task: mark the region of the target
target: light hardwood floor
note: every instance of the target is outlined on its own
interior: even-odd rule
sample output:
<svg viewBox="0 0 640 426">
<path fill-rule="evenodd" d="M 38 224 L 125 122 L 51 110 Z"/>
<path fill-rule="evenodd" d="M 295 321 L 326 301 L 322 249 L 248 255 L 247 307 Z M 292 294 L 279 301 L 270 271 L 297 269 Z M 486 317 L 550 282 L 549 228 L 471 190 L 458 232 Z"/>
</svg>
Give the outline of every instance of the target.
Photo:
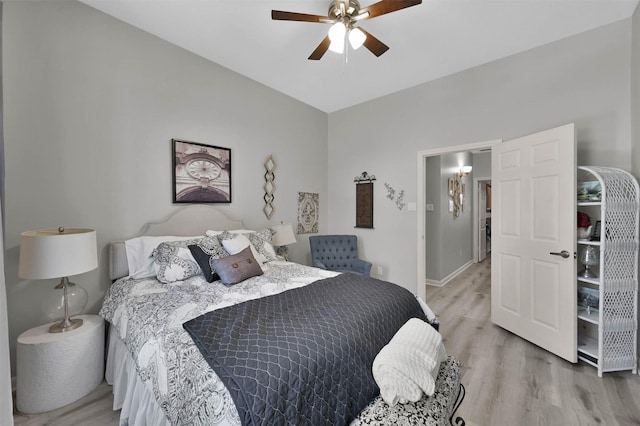
<svg viewBox="0 0 640 426">
<path fill-rule="evenodd" d="M 119 426 L 119 411 L 113 411 L 112 406 L 113 402 L 112 387 L 103 381 L 93 392 L 76 402 L 56 410 L 40 414 L 24 414 L 16 412 L 14 402 L 14 426 Z"/>
<path fill-rule="evenodd" d="M 487 259 L 483 264 L 475 264 L 443 288 L 427 287 L 427 302 L 441 320 L 441 331 L 447 351 L 459 359 L 463 370 L 462 381 L 468 392 L 458 412 L 462 417 L 483 426 L 522 425 L 576 426 L 601 425 L 640 425 L 640 377 L 629 372 L 605 373 L 603 378 L 599 378 L 595 368 L 584 363 L 572 364 L 492 324 L 490 316 L 490 263 Z"/>
<path fill-rule="evenodd" d="M 481 264 L 474 264 L 458 277 L 442 288 L 427 287 L 427 302 L 441 320 L 441 330 L 447 351 L 461 361 L 463 372 L 462 381 L 468 392 L 458 412 L 464 418 L 480 426 L 541 426 L 640 425 L 640 376 L 629 373 L 605 373 L 603 378 L 598 378 L 594 367 L 584 364 L 571 364 L 492 324 L 490 318 L 490 263 L 486 261 Z M 92 393 L 78 402 L 54 411 L 38 415 L 14 414 L 15 426 L 59 425 L 117 426 L 119 412 L 112 412 L 111 387 L 103 383 Z"/>
</svg>

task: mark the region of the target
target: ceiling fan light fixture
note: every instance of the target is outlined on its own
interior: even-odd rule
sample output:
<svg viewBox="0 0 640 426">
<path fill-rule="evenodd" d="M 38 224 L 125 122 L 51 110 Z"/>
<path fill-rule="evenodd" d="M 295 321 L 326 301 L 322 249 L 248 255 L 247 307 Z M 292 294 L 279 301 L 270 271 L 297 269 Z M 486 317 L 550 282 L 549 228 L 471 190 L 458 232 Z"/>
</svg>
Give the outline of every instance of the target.
<svg viewBox="0 0 640 426">
<path fill-rule="evenodd" d="M 339 40 L 341 41 L 332 41 L 329 46 L 329 50 L 336 53 L 340 54 L 344 53 L 344 40 Z"/>
<path fill-rule="evenodd" d="M 363 45 L 363 44 L 366 39 L 366 35 L 363 31 L 358 28 L 354 28 L 350 30 L 348 38 L 351 45 L 354 50 L 356 50 Z"/>
<path fill-rule="evenodd" d="M 345 24 L 341 21 L 339 21 L 332 25 L 329 30 L 328 35 L 332 43 L 336 43 L 338 42 L 343 43 L 346 32 L 346 28 Z"/>
<path fill-rule="evenodd" d="M 331 41 L 329 48 L 332 51 L 341 55 L 344 51 L 345 38 L 346 32 L 346 27 L 342 20 L 332 25 L 328 32 L 328 36 Z"/>
<path fill-rule="evenodd" d="M 272 10 L 271 16 L 273 20 L 326 23 L 332 24 L 327 34 L 307 59 L 315 61 L 321 59 L 328 50 L 342 54 L 347 50 L 347 38 L 354 50 L 363 45 L 374 55 L 378 57 L 388 51 L 389 47 L 362 28 L 358 29 L 354 26 L 364 20 L 374 18 L 417 5 L 421 4 L 423 0 L 380 0 L 364 8 L 360 7 L 359 0 L 330 0 L 327 16 L 315 15 L 302 13 Z"/>
</svg>

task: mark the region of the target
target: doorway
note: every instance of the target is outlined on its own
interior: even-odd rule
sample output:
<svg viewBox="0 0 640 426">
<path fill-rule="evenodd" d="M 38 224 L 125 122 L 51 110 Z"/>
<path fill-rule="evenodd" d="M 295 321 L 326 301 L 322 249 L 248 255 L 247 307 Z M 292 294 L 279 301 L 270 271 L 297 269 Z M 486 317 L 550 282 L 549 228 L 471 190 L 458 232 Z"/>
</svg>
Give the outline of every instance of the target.
<svg viewBox="0 0 640 426">
<path fill-rule="evenodd" d="M 490 254 L 491 248 L 491 178 L 486 176 L 481 177 L 474 177 L 473 210 L 473 256 L 474 262 L 479 263 L 483 261 Z"/>
<path fill-rule="evenodd" d="M 426 300 L 426 250 L 425 246 L 426 238 L 426 213 L 427 209 L 426 202 L 426 177 L 427 173 L 426 166 L 428 158 L 447 154 L 470 151 L 471 152 L 476 152 L 480 150 L 486 150 L 490 151 L 494 145 L 502 143 L 502 140 L 492 140 L 488 141 L 480 142 L 470 144 L 419 151 L 417 155 L 417 175 L 418 179 L 417 186 L 417 257 L 417 292 L 420 297 Z"/>
</svg>

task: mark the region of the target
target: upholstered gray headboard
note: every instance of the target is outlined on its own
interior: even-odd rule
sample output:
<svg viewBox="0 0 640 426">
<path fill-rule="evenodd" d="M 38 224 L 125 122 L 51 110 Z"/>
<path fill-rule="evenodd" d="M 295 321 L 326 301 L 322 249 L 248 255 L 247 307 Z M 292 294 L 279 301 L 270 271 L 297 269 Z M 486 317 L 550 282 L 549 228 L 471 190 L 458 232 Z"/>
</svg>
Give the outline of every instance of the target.
<svg viewBox="0 0 640 426">
<path fill-rule="evenodd" d="M 207 230 L 220 230 L 245 229 L 241 221 L 229 218 L 226 214 L 214 207 L 203 205 L 188 205 L 177 210 L 163 220 L 156 222 L 150 222 L 144 225 L 141 230 L 136 236 L 161 236 L 165 235 L 178 236 L 187 236 L 204 235 Z M 112 281 L 129 275 L 125 245 L 124 240 L 112 241 L 109 246 L 109 273 Z"/>
</svg>

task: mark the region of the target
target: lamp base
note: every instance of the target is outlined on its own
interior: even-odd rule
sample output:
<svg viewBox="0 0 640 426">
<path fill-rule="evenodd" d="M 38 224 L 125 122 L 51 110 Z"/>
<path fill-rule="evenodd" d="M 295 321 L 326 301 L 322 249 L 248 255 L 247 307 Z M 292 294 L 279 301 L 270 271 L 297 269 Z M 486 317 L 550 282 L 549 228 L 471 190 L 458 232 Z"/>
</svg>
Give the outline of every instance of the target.
<svg viewBox="0 0 640 426">
<path fill-rule="evenodd" d="M 578 271 L 578 276 L 582 277 L 583 278 L 598 278 L 598 275 L 592 271 L 590 270 L 589 266 L 585 265 L 585 269 L 579 272 Z"/>
<path fill-rule="evenodd" d="M 288 257 L 288 248 L 285 244 L 284 246 L 279 246 L 275 248 L 276 254 L 276 255 L 281 256 L 287 261 L 289 260 Z"/>
<path fill-rule="evenodd" d="M 74 319 L 70 318 L 68 319 L 64 319 L 52 325 L 49 329 L 49 333 L 58 333 L 70 331 L 79 328 L 83 323 L 83 319 Z"/>
</svg>

